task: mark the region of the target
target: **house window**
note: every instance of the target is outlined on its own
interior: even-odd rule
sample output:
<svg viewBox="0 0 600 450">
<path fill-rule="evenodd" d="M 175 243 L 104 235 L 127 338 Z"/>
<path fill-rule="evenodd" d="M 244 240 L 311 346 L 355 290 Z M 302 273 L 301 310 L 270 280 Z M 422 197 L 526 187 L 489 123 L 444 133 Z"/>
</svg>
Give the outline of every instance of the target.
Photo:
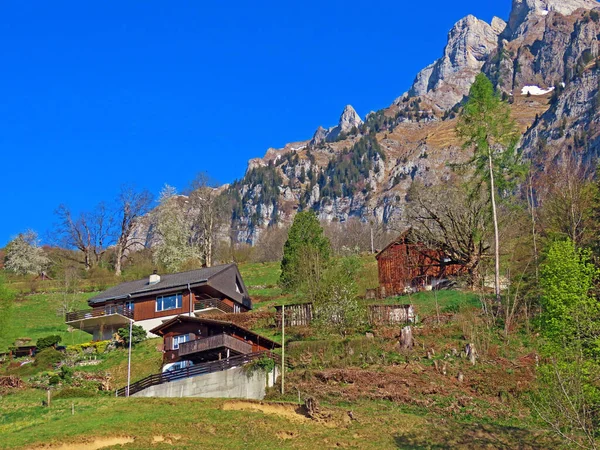
<svg viewBox="0 0 600 450">
<path fill-rule="evenodd" d="M 156 300 L 156 310 L 157 312 L 175 309 L 182 307 L 182 293 L 172 295 L 158 296 Z"/>
<path fill-rule="evenodd" d="M 241 309 L 240 305 L 236 304 L 234 304 L 234 313 L 241 313 Z"/>
<path fill-rule="evenodd" d="M 132 313 L 134 310 L 134 302 L 132 301 L 129 301 L 125 302 L 125 307 L 129 309 Z"/>
<path fill-rule="evenodd" d="M 173 350 L 179 349 L 179 345 L 181 344 L 189 341 L 189 336 L 190 335 L 187 334 L 183 335 L 173 336 L 173 344 L 172 346 Z"/>
<path fill-rule="evenodd" d="M 243 289 L 239 280 L 236 277 L 236 283 L 235 288 L 236 286 L 236 292 L 241 294 L 243 291 Z"/>
</svg>

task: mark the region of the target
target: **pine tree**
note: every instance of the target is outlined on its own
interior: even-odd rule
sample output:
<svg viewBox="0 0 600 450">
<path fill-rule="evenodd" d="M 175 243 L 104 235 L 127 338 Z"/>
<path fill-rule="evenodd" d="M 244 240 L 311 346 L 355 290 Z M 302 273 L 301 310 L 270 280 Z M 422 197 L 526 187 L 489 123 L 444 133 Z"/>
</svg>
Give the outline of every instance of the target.
<svg viewBox="0 0 600 450">
<path fill-rule="evenodd" d="M 524 173 L 524 167 L 518 161 L 518 154 L 515 149 L 520 135 L 516 124 L 510 115 L 510 108 L 495 91 L 491 82 L 484 74 L 480 73 L 471 87 L 468 100 L 460 116 L 457 126 L 457 134 L 463 139 L 464 148 L 473 149 L 473 155 L 467 164 L 473 167 L 480 186 L 483 183 L 487 184 L 490 197 L 494 227 L 495 249 L 495 293 L 497 302 L 500 303 L 500 248 L 496 197 L 499 192 L 507 192 L 516 178 Z"/>
</svg>

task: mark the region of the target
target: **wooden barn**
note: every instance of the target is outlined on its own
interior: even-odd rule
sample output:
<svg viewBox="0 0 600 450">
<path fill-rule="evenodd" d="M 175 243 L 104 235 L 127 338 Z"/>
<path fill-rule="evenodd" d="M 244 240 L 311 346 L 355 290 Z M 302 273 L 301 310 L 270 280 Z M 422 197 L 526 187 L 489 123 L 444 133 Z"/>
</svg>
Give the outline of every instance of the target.
<svg viewBox="0 0 600 450">
<path fill-rule="evenodd" d="M 450 259 L 445 256 L 440 250 L 431 249 L 416 240 L 411 228 L 403 233 L 395 240 L 382 250 L 376 257 L 378 264 L 379 288 L 379 296 L 383 298 L 415 291 L 424 290 L 449 277 L 460 274 L 463 270 L 461 265 L 450 263 Z"/>
</svg>

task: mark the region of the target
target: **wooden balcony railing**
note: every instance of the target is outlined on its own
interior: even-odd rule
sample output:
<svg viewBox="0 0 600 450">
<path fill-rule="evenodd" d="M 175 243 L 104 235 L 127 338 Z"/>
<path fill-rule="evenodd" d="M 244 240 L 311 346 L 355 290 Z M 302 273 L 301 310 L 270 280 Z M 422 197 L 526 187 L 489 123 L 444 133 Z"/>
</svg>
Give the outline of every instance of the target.
<svg viewBox="0 0 600 450">
<path fill-rule="evenodd" d="M 178 356 L 183 356 L 206 351 L 225 347 L 242 354 L 252 353 L 252 345 L 239 339 L 226 334 L 220 334 L 218 335 L 212 336 L 191 341 L 179 344 Z"/>
<path fill-rule="evenodd" d="M 196 300 L 194 304 L 194 309 L 195 311 L 207 309 L 211 308 L 215 308 L 220 310 L 226 313 L 234 313 L 234 308 L 219 299 L 213 298 L 209 299 Z"/>
<path fill-rule="evenodd" d="M 85 310 L 70 312 L 66 314 L 66 323 L 70 322 L 88 319 L 97 317 L 113 315 L 118 314 L 126 317 L 133 320 L 133 311 L 130 309 L 122 305 L 106 305 L 108 306 L 101 307 Z"/>
</svg>

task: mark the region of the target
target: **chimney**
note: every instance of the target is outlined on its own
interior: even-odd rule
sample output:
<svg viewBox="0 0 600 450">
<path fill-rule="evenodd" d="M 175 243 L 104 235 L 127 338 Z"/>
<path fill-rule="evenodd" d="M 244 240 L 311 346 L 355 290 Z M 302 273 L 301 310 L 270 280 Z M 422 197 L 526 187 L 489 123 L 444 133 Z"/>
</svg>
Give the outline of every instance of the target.
<svg viewBox="0 0 600 450">
<path fill-rule="evenodd" d="M 160 275 L 157 274 L 157 270 L 156 269 L 152 272 L 154 273 L 150 275 L 148 284 L 151 285 L 155 284 L 159 282 L 160 282 Z"/>
</svg>

